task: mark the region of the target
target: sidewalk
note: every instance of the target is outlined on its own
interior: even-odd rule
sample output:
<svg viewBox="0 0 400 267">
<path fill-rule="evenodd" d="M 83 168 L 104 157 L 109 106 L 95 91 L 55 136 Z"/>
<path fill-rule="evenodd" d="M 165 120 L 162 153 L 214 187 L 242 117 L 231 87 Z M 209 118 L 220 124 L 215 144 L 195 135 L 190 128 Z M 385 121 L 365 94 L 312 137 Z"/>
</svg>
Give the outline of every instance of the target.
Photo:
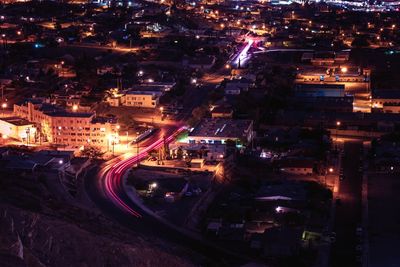
<svg viewBox="0 0 400 267">
<path fill-rule="evenodd" d="M 334 225 L 335 218 L 336 202 L 337 201 L 335 201 L 338 195 L 340 183 L 339 179 L 339 175 L 334 175 L 335 179 L 334 179 L 332 187 L 333 189 L 332 200 L 329 220 L 327 226 L 327 232 L 331 233 Z M 327 267 L 329 266 L 329 262 L 331 251 L 331 243 L 324 243 L 326 244 L 321 244 L 321 246 L 318 254 L 318 258 L 314 267 Z M 336 167 L 338 172 L 340 171 L 341 167 L 341 162 L 342 158 L 340 153 L 339 153 L 338 158 L 337 165 Z"/>
<path fill-rule="evenodd" d="M 364 160 L 363 169 L 364 169 L 362 181 L 362 225 L 363 233 L 362 237 L 363 245 L 362 266 L 364 267 L 368 267 L 369 265 L 369 247 L 368 226 L 369 211 L 368 194 L 368 173 L 366 172 L 368 169 L 368 163 Z M 364 146 L 364 159 L 366 154 L 367 156 L 368 151 L 365 145 Z"/>
</svg>

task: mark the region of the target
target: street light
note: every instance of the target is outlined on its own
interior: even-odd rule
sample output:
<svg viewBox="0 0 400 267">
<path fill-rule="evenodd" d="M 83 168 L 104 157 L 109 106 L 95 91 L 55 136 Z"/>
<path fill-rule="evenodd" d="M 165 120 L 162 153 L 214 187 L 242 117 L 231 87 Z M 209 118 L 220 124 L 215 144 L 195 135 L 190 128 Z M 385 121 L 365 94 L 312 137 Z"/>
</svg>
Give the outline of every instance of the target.
<svg viewBox="0 0 400 267">
<path fill-rule="evenodd" d="M 153 189 L 157 188 L 157 183 L 154 182 L 150 184 L 150 188 Z"/>
<path fill-rule="evenodd" d="M 336 127 L 335 142 L 335 150 L 337 150 L 338 135 L 338 131 L 340 126 L 341 126 L 341 122 L 340 121 L 336 121 Z"/>
<path fill-rule="evenodd" d="M 74 104 L 72 108 L 72 109 L 75 113 L 78 109 L 78 105 Z"/>
<path fill-rule="evenodd" d="M 347 67 L 342 67 L 341 70 L 342 73 L 347 73 L 348 69 Z"/>
<path fill-rule="evenodd" d="M 30 132 L 30 128 L 28 128 L 30 127 L 26 128 L 26 137 L 27 147 L 29 144 Z"/>
<path fill-rule="evenodd" d="M 2 106 L 2 111 L 4 112 L 2 112 L 4 116 L 5 112 L 4 111 L 7 107 L 7 103 L 3 102 L 5 103 L 2 103 L 1 108 Z"/>
<path fill-rule="evenodd" d="M 331 167 L 325 171 L 325 180 L 324 183 L 326 187 L 326 181 L 328 172 L 331 173 L 333 173 L 334 169 Z"/>
</svg>

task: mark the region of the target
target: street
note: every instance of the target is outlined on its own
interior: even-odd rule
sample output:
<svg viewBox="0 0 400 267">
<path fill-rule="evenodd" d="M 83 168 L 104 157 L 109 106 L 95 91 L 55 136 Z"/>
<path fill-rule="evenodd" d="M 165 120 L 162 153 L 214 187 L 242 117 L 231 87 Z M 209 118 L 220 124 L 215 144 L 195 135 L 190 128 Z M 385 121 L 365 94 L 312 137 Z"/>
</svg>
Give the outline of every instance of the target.
<svg viewBox="0 0 400 267">
<path fill-rule="evenodd" d="M 357 261 L 357 255 L 356 248 L 359 244 L 356 233 L 357 224 L 358 226 L 361 221 L 361 196 L 362 174 L 360 170 L 362 163 L 361 159 L 363 154 L 363 146 L 361 142 L 344 142 L 344 155 L 342 159 L 343 175 L 344 178 L 340 182 L 339 190 L 336 205 L 336 215 L 334 225 L 334 230 L 336 233 L 336 241 L 333 245 L 330 261 L 332 267 L 361 266 Z"/>
<path fill-rule="evenodd" d="M 144 207 L 131 199 L 126 190 L 123 177 L 125 173 L 135 164 L 146 157 L 148 152 L 163 145 L 164 140 L 167 143 L 172 141 L 184 128 L 169 127 L 171 128 L 164 128 L 140 144 L 140 151 L 138 155 L 129 156 L 124 155 L 106 162 L 98 172 L 94 171 L 86 177 L 85 184 L 85 188 L 93 202 L 107 215 L 111 217 L 121 224 L 139 233 L 154 237 L 171 241 L 183 246 L 193 249 L 211 258 L 222 266 L 232 266 L 229 262 L 233 262 L 237 263 L 244 262 L 244 257 L 236 255 L 216 246 L 192 233 L 179 229 L 148 213 Z"/>
</svg>

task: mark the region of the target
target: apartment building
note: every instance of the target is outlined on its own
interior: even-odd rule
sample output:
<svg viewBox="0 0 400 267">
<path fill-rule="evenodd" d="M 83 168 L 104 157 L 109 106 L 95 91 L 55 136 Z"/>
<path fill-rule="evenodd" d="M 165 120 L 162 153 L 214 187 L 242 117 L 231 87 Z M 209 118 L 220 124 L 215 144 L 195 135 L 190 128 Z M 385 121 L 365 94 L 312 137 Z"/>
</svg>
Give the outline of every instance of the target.
<svg viewBox="0 0 400 267">
<path fill-rule="evenodd" d="M 119 127 L 114 118 L 104 118 L 96 117 L 95 113 L 68 112 L 57 106 L 44 102 L 40 99 L 32 99 L 19 104 L 14 104 L 14 115 L 27 120 L 35 125 L 37 129 L 35 138 L 35 142 L 48 142 L 57 145 L 62 146 L 79 147 L 87 145 L 97 146 L 107 148 L 119 142 L 119 138 L 118 131 Z"/>
</svg>

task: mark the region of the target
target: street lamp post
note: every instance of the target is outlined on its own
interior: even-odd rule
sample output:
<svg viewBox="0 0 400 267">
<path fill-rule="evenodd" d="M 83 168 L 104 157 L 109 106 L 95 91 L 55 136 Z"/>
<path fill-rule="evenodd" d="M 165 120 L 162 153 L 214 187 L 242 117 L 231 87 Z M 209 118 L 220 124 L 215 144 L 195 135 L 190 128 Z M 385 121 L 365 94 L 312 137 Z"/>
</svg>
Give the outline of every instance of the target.
<svg viewBox="0 0 400 267">
<path fill-rule="evenodd" d="M 129 132 L 127 130 L 126 132 L 126 144 L 127 142 L 126 146 L 127 150 L 129 147 L 129 137 L 128 136 Z"/>
<path fill-rule="evenodd" d="M 114 156 L 114 152 L 115 142 L 115 136 L 112 142 L 112 156 Z"/>
<path fill-rule="evenodd" d="M 161 122 L 163 119 L 163 115 L 164 107 L 160 107 L 160 116 Z"/>
<path fill-rule="evenodd" d="M 328 172 L 331 173 L 333 173 L 334 169 L 331 167 L 330 168 L 325 170 L 325 175 L 324 184 L 326 187 L 326 181 Z"/>
<path fill-rule="evenodd" d="M 5 116 L 5 110 L 7 107 L 7 103 L 3 102 L 1 106 L 2 108 L 2 115 Z"/>
<path fill-rule="evenodd" d="M 27 146 L 29 146 L 29 142 L 30 132 L 30 128 L 28 128 L 30 127 L 26 128 L 26 140 Z"/>
<path fill-rule="evenodd" d="M 337 150 L 338 146 L 337 147 L 338 137 L 338 132 L 340 125 L 341 127 L 341 123 L 340 121 L 336 121 L 336 127 L 335 142 L 335 150 Z"/>
</svg>

